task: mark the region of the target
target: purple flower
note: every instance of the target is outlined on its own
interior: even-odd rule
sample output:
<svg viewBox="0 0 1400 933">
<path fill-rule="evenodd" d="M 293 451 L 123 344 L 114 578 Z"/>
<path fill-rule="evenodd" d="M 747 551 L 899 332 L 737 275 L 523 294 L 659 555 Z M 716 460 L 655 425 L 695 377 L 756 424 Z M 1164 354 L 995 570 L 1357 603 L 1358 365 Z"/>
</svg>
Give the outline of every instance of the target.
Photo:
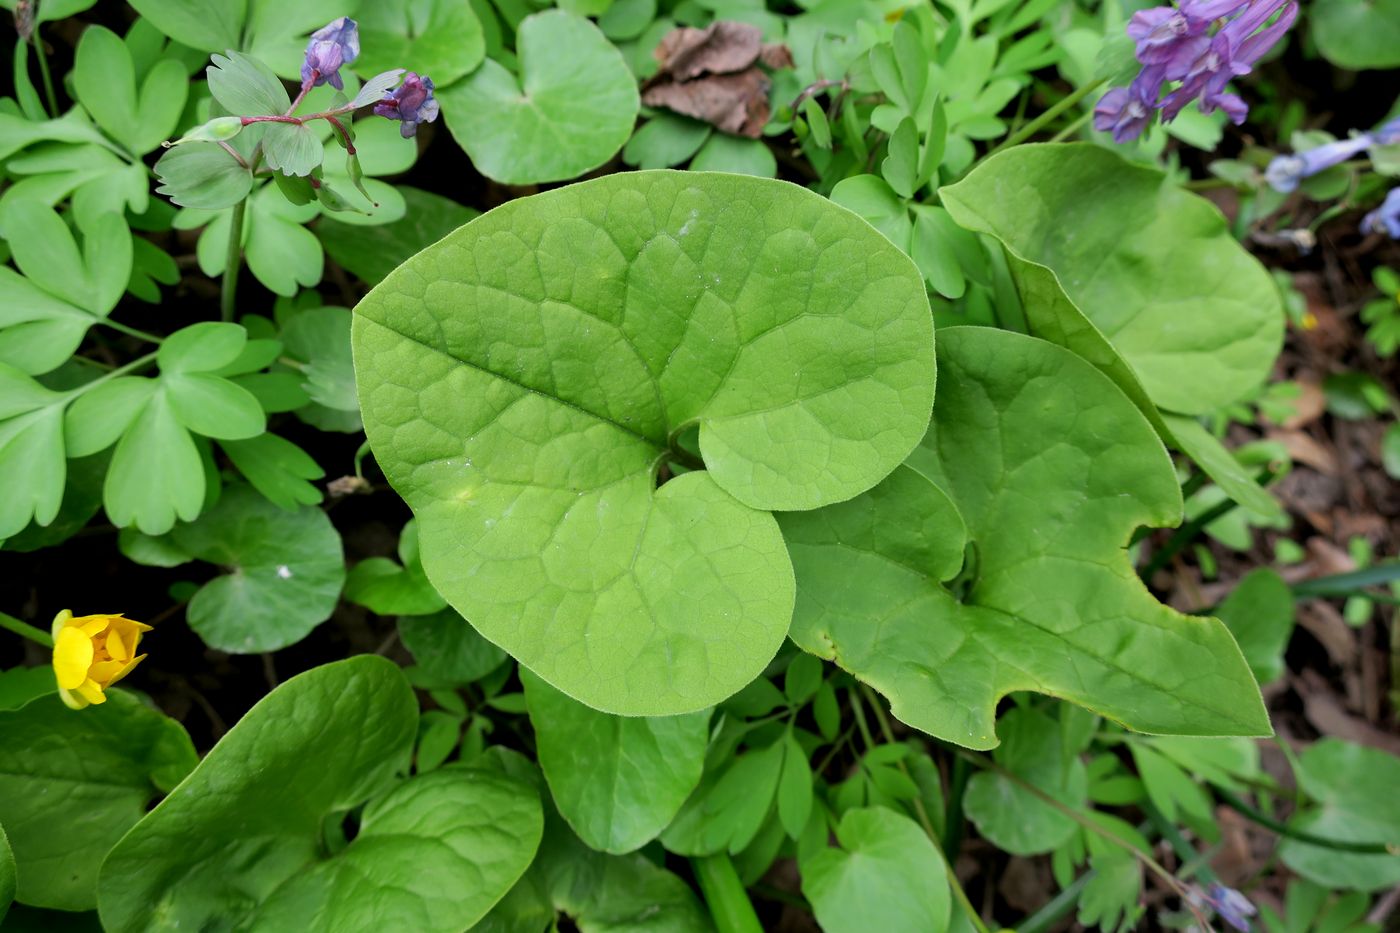
<svg viewBox="0 0 1400 933">
<path fill-rule="evenodd" d="M 1375 145 L 1390 145 L 1400 143 L 1400 116 L 1384 124 L 1371 134 Z"/>
<path fill-rule="evenodd" d="M 1376 142 L 1371 134 L 1363 134 L 1352 138 L 1322 145 L 1296 154 L 1276 156 L 1270 163 L 1265 172 L 1265 180 L 1275 190 L 1281 193 L 1289 193 L 1295 190 L 1302 180 L 1346 161 L 1369 148 Z"/>
<path fill-rule="evenodd" d="M 358 57 L 360 49 L 357 22 L 347 17 L 341 17 L 312 33 L 308 42 L 301 71 L 303 87 L 314 87 L 329 83 L 338 90 L 343 90 L 343 82 L 339 73 L 340 68 L 351 63 Z"/>
<path fill-rule="evenodd" d="M 1384 232 L 1394 239 L 1400 240 L 1400 186 L 1390 190 L 1380 207 L 1365 215 L 1359 227 L 1363 233 L 1377 233 Z"/>
<path fill-rule="evenodd" d="M 433 98 L 434 84 L 430 78 L 409 71 L 404 77 L 401 85 L 393 91 L 387 92 L 383 100 L 375 104 L 373 112 L 377 115 L 401 120 L 400 133 L 405 138 L 412 138 L 416 133 L 417 125 L 424 122 L 433 122 L 439 114 L 439 103 Z"/>
<path fill-rule="evenodd" d="M 1153 120 L 1162 78 L 1162 66 L 1146 66 L 1129 88 L 1113 88 L 1106 92 L 1095 107 L 1093 124 L 1096 130 L 1112 133 L 1114 141 L 1120 144 L 1137 138 Z"/>
<path fill-rule="evenodd" d="M 1209 46 L 1184 73 L 1181 86 L 1166 97 L 1161 106 L 1164 120 L 1171 121 L 1191 100 L 1199 98 L 1202 112 L 1209 114 L 1218 108 L 1224 110 L 1235 124 L 1242 123 L 1249 109 L 1239 97 L 1225 92 L 1225 87 L 1232 79 L 1249 73 L 1257 62 L 1294 23 L 1298 10 L 1295 0 L 1254 0 L 1245 10 L 1225 25 L 1212 39 Z M 1255 31 L 1281 10 L 1277 20 L 1261 31 Z"/>
<path fill-rule="evenodd" d="M 1248 918 L 1258 913 L 1253 904 L 1237 890 L 1225 886 L 1217 882 L 1212 882 L 1206 894 L 1206 900 L 1221 919 L 1242 933 L 1249 933 L 1251 927 Z"/>
</svg>

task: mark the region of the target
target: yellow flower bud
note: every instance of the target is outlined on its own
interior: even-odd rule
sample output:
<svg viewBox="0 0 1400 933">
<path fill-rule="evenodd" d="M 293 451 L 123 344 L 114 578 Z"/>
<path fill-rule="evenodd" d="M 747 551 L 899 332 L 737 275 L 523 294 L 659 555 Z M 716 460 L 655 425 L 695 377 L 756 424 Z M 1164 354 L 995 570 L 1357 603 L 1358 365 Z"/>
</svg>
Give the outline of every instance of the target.
<svg viewBox="0 0 1400 933">
<path fill-rule="evenodd" d="M 60 696 L 65 704 L 74 709 L 105 702 L 104 691 L 129 673 L 146 656 L 136 654 L 142 633 L 152 630 L 150 626 L 126 618 L 119 614 L 75 617 L 66 608 L 55 617 L 52 627 L 54 642 L 53 664 Z"/>
</svg>

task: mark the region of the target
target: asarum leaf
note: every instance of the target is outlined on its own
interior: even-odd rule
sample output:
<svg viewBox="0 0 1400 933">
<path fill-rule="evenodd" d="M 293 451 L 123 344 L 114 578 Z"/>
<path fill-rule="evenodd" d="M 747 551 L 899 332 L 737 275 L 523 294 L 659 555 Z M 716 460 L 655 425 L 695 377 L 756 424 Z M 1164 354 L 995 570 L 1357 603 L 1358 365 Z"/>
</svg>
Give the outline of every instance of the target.
<svg viewBox="0 0 1400 933">
<path fill-rule="evenodd" d="M 887 474 L 908 453 L 926 427 L 934 377 L 931 318 L 921 279 L 912 262 L 858 218 L 817 195 L 787 183 L 723 175 L 649 172 L 616 175 L 507 203 L 415 256 L 373 290 L 357 308 L 352 335 L 361 405 L 375 458 L 418 516 L 424 568 L 436 587 L 474 626 L 550 683 L 589 706 L 623 715 L 669 715 L 712 706 L 752 680 L 776 652 L 790 622 L 793 592 L 790 562 L 770 509 L 811 509 L 857 495 Z M 658 472 L 678 458 L 701 467 L 656 487 Z M 685 452 L 677 437 L 697 427 L 701 459 Z"/>
<path fill-rule="evenodd" d="M 354 63 L 354 70 L 365 76 L 411 63 L 415 72 L 432 77 L 438 86 L 445 87 L 473 71 L 482 62 L 486 49 L 480 20 L 470 5 L 459 0 L 379 0 L 363 5 L 357 18 L 361 39 L 361 53 Z M 354 98 L 358 106 L 366 103 L 361 95 Z M 378 101 L 382 96 L 382 90 L 367 102 Z"/>
<path fill-rule="evenodd" d="M 437 93 L 447 127 L 481 173 L 498 182 L 517 185 L 572 179 L 607 162 L 630 139 L 640 102 L 635 80 L 620 53 L 589 20 L 558 9 L 530 15 L 520 23 L 517 38 L 520 77 L 493 59 L 485 59 L 474 73 Z"/>
<path fill-rule="evenodd" d="M 1283 320 L 1277 289 L 1265 269 L 1235 241 L 1219 211 L 1208 202 L 1173 185 L 1157 170 L 1134 165 L 1109 150 L 1088 143 L 1019 146 L 986 160 L 957 184 L 941 189 L 942 202 L 959 225 L 998 238 L 1010 251 L 1012 270 L 1023 292 L 1030 331 L 1075 350 L 1109 373 L 1136 402 L 1135 383 L 1162 409 L 1187 414 L 1205 414 L 1240 397 L 1265 379 L 1281 345 Z M 1066 300 L 1054 301 L 1051 291 L 1061 291 Z"/>
<path fill-rule="evenodd" d="M 498 774 L 458 769 L 435 772 L 395 785 L 395 776 L 407 768 L 417 726 L 417 704 L 407 680 L 394 664 L 371 654 L 325 665 L 289 680 L 264 698 L 217 744 L 183 784 L 134 827 L 106 857 L 98 883 L 98 901 L 103 928 L 118 933 L 148 929 L 153 915 L 171 927 L 198 929 L 227 923 L 241 928 L 321 931 L 375 928 L 376 918 L 396 917 L 413 930 L 453 933 L 474 925 L 529 867 L 542 833 L 540 798 L 529 784 Z M 366 802 L 354 840 L 340 849 L 327 843 L 326 825 Z"/>
<path fill-rule="evenodd" d="M 939 394 L 930 431 L 902 469 L 864 496 L 818 511 L 780 516 L 797 574 L 799 598 L 791 636 L 803 649 L 834 661 L 888 696 L 896 717 L 932 735 L 973 748 L 993 748 L 996 701 L 1012 690 L 1033 690 L 1069 699 L 1139 731 L 1170 734 L 1267 735 L 1270 728 L 1257 687 L 1235 641 L 1218 619 L 1184 616 L 1156 602 L 1135 575 L 1124 546 L 1136 527 L 1176 523 L 1181 515 L 1180 490 L 1165 450 L 1147 421 L 1107 377 L 1077 356 L 1050 343 L 999 330 L 957 326 L 939 331 Z"/>
</svg>

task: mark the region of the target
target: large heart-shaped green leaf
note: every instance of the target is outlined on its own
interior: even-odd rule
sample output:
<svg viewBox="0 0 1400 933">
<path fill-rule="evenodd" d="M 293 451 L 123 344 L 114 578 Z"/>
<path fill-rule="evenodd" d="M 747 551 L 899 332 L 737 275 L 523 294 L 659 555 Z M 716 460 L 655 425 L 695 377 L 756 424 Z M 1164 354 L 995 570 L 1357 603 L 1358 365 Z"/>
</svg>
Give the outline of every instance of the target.
<svg viewBox="0 0 1400 933">
<path fill-rule="evenodd" d="M 1200 415 L 1235 400 L 1264 381 L 1281 345 L 1283 320 L 1277 289 L 1262 266 L 1234 240 L 1222 215 L 1208 202 L 1173 185 L 1159 171 L 1131 164 L 1113 152 L 1090 144 L 1018 146 L 982 163 L 958 184 L 941 189 L 942 202 L 961 226 L 994 236 L 1007 246 L 1027 300 L 1027 318 L 1033 332 L 1066 345 L 1105 368 L 1102 339 L 1126 361 L 1152 401 L 1165 410 Z M 1072 306 L 1042 299 L 1047 269 Z M 1088 330 L 1072 321 L 1074 308 L 1093 324 Z"/>
<path fill-rule="evenodd" d="M 605 163 L 626 144 L 632 132 L 640 102 L 635 80 L 620 53 L 589 20 L 560 9 L 527 16 L 518 27 L 516 50 L 520 65 L 519 77 L 493 59 L 486 59 L 472 75 L 438 93 L 447 127 L 481 173 L 498 182 L 518 185 L 572 179 Z"/>
<path fill-rule="evenodd" d="M 1210 735 L 1267 735 L 1269 726 L 1256 685 L 1232 637 L 1215 618 L 1185 616 L 1157 603 L 1138 579 L 1124 548 L 1135 527 L 1179 522 L 1183 505 L 1167 453 L 1147 421 L 1107 377 L 1074 354 L 1041 340 L 986 328 L 951 328 L 939 333 L 940 388 L 931 430 L 903 468 L 865 496 L 816 512 L 781 516 L 800 585 L 792 636 L 804 649 L 837 662 L 888 696 L 896 717 L 931 734 L 973 748 L 993 747 L 996 700 L 1013 690 L 1034 690 L 1072 700 L 1142 732 Z"/>
<path fill-rule="evenodd" d="M 593 707 L 624 715 L 668 715 L 706 708 L 745 686 L 773 656 L 790 622 L 793 591 L 790 563 L 770 509 L 808 509 L 851 497 L 881 479 L 908 453 L 927 424 L 934 374 L 931 321 L 920 276 L 910 260 L 854 215 L 791 184 L 725 175 L 648 172 L 617 175 L 507 203 L 412 258 L 360 302 L 353 329 L 356 373 L 367 432 L 383 471 L 418 516 L 424 569 L 437 589 L 480 631 L 556 687 Z M 658 473 L 677 460 L 704 467 L 656 486 Z"/>
<path fill-rule="evenodd" d="M 533 787 L 502 775 L 463 770 L 429 774 L 393 787 L 396 772 L 406 770 L 416 730 L 418 704 L 398 667 L 377 656 L 362 656 L 320 667 L 287 681 L 256 705 L 216 746 L 183 784 L 127 834 L 105 859 L 99 881 L 99 908 L 104 928 L 117 933 L 157 928 L 229 928 L 319 931 L 374 928 L 390 918 L 408 930 L 459 932 L 481 918 L 529 866 L 542 833 L 542 812 Z M 368 799 L 355 840 L 341 848 L 325 828 Z"/>
<path fill-rule="evenodd" d="M 536 737 L 539 762 L 561 814 L 590 848 L 619 854 L 635 850 L 657 836 L 668 825 L 701 779 L 708 740 L 709 711 L 665 717 L 622 717 L 596 711 L 568 697 L 526 670 L 520 672 Z"/>
<path fill-rule="evenodd" d="M 96 904 L 95 889 L 99 866 L 108 849 L 143 816 L 150 801 L 179 782 L 198 762 L 194 747 L 181 726 L 122 690 L 111 690 L 104 703 L 74 713 L 55 695 L 41 697 L 18 709 L 0 713 L 0 816 L 17 864 L 17 900 L 30 905 L 74 911 L 91 909 Z"/>
</svg>

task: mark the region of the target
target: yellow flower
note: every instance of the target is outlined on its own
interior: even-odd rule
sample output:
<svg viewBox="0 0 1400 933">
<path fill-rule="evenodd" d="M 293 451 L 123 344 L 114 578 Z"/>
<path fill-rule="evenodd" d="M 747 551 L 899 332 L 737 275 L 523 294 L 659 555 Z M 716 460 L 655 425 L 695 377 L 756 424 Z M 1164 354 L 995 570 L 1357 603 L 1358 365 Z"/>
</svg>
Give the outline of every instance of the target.
<svg viewBox="0 0 1400 933">
<path fill-rule="evenodd" d="M 105 702 L 104 691 L 129 673 L 146 656 L 135 654 L 143 633 L 151 630 L 150 626 L 116 615 L 95 615 L 75 617 L 66 608 L 55 617 L 52 628 L 54 643 L 53 663 L 60 696 L 65 704 L 74 709 Z"/>
</svg>

